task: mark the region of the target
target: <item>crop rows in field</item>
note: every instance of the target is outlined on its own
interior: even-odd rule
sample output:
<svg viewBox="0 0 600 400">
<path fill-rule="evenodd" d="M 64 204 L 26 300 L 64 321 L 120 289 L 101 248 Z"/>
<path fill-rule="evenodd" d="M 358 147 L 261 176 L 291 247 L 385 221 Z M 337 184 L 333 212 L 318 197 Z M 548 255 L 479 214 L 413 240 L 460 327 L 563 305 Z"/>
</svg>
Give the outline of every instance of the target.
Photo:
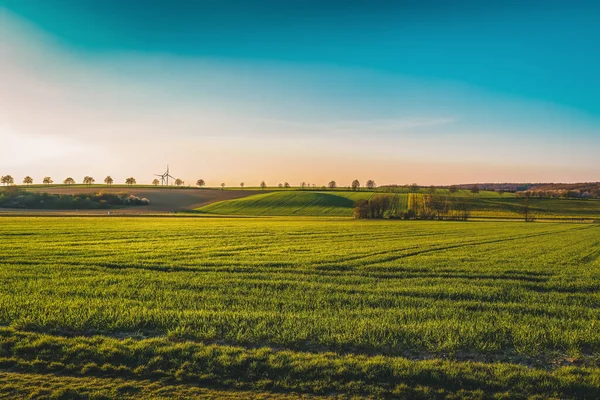
<svg viewBox="0 0 600 400">
<path fill-rule="evenodd" d="M 334 191 L 326 192 L 304 191 L 277 191 L 274 192 L 250 196 L 230 201 L 225 201 L 211 204 L 198 209 L 200 211 L 206 213 L 232 215 L 250 215 L 295 216 L 351 216 L 356 200 L 370 198 L 374 192 L 350 192 Z"/>
<path fill-rule="evenodd" d="M 0 322 L 3 326 L 0 364 L 25 373 L 61 372 L 86 377 L 109 376 L 142 379 L 168 378 L 177 383 L 213 382 L 245 389 L 310 393 L 403 394 L 424 395 L 456 393 L 462 388 L 475 397 L 483 387 L 487 393 L 538 394 L 565 397 L 588 396 L 600 387 L 600 260 L 600 228 L 596 225 L 325 220 L 318 219 L 36 218 L 3 218 L 0 230 L 3 249 L 0 259 Z"/>
<path fill-rule="evenodd" d="M 363 191 L 354 192 L 334 191 L 321 192 L 293 191 L 279 191 L 245 197 L 238 199 L 222 201 L 198 208 L 199 212 L 211 214 L 234 215 L 265 216 L 352 216 L 355 202 L 360 199 L 368 199 L 375 195 L 386 196 L 398 195 L 400 199 L 400 209 L 406 211 L 407 209 L 420 210 L 424 207 L 424 193 L 402 193 L 398 194 Z M 462 193 L 451 194 L 444 190 L 437 190 L 436 196 L 447 196 L 449 200 L 458 197 L 468 199 L 471 217 L 521 218 L 526 201 L 510 195 L 501 196 L 497 194 L 493 196 L 486 194 L 474 196 L 470 194 Z M 600 200 L 532 199 L 528 199 L 528 205 L 531 215 L 536 218 L 575 218 L 600 219 Z"/>
</svg>

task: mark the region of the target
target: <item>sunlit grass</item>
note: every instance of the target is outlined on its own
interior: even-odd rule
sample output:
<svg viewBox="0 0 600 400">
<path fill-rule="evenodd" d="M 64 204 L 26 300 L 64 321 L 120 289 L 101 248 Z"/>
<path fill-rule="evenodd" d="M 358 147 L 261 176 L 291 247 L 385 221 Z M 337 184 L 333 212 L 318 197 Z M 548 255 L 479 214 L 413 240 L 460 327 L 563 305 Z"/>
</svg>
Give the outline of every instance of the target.
<svg viewBox="0 0 600 400">
<path fill-rule="evenodd" d="M 428 398 L 464 390 L 476 398 L 478 387 L 499 394 L 580 397 L 600 388 L 600 226 L 588 224 L 404 221 L 365 221 L 307 218 L 230 219 L 224 218 L 40 218 L 0 217 L 0 322 L 3 326 L 0 361 L 4 367 L 34 373 L 57 371 L 87 377 L 105 376 L 156 379 L 163 375 L 182 382 L 211 382 L 253 390 L 389 395 L 403 391 Z"/>
</svg>

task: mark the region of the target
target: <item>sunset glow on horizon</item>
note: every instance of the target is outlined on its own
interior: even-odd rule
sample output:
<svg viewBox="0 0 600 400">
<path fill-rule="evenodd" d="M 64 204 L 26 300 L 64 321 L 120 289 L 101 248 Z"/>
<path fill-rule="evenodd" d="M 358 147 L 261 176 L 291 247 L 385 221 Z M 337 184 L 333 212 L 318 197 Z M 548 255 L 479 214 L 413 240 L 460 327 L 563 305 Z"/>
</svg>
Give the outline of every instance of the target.
<svg viewBox="0 0 600 400">
<path fill-rule="evenodd" d="M 297 187 L 302 181 L 323 185 L 332 180 L 345 187 L 354 179 L 373 179 L 379 184 L 443 185 L 482 182 L 579 182 L 600 180 L 600 54 L 598 50 L 600 3 L 590 2 L 553 2 L 401 2 L 329 2 L 255 2 L 151 1 L 144 2 L 96 1 L 28 1 L 4 0 L 0 7 L 0 137 L 0 173 L 12 175 L 19 182 L 28 174 L 39 184 L 46 175 L 58 182 L 71 175 L 79 182 L 87 174 L 99 181 L 110 174 L 118 184 L 133 175 L 139 183 L 148 183 L 169 164 L 173 175 L 191 184 L 201 177 L 210 185 L 257 186 L 264 179 L 270 186 L 286 181 Z"/>
</svg>

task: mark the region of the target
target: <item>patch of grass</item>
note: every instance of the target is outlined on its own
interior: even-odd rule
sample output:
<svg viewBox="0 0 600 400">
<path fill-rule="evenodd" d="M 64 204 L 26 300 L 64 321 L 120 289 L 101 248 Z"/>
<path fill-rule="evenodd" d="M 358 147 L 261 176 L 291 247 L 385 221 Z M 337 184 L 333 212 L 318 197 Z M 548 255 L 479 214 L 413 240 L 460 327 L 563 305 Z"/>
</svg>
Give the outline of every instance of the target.
<svg viewBox="0 0 600 400">
<path fill-rule="evenodd" d="M 122 379 L 118 377 L 86 375 L 79 375 L 73 376 L 57 373 L 56 363 L 49 368 L 50 372 L 44 373 L 0 372 L 0 399 L 31 398 L 42 400 L 65 399 L 87 399 L 94 400 L 156 398 L 167 399 L 196 398 L 209 399 L 241 400 L 250 399 L 290 399 L 315 398 L 314 396 L 302 395 L 270 394 L 262 392 L 244 391 L 212 387 L 212 388 L 203 387 L 190 383 L 177 383 L 171 384 L 148 379 Z"/>
<path fill-rule="evenodd" d="M 352 210 L 357 199 L 369 199 L 374 193 L 365 191 L 357 192 L 331 191 L 320 192 L 316 191 L 308 191 L 290 190 L 288 191 L 278 191 L 210 204 L 196 210 L 205 213 L 232 215 L 262 215 L 285 216 L 291 215 L 296 216 L 352 216 Z"/>
<path fill-rule="evenodd" d="M 592 224 L 402 221 L 360 221 L 330 218 L 72 218 L 0 217 L 0 325 L 0 369 L 26 374 L 59 375 L 89 379 L 107 378 L 166 385 L 217 384 L 223 387 L 275 393 L 329 394 L 434 398 L 445 397 L 520 397 L 593 398 L 600 388 L 600 226 Z"/>
<path fill-rule="evenodd" d="M 426 360 L 416 361 L 398 357 L 354 355 L 341 355 L 333 353 L 307 353 L 267 348 L 248 349 L 237 347 L 178 340 L 174 338 L 158 338 L 137 340 L 100 337 L 76 337 L 70 338 L 0 329 L 0 367 L 27 374 L 60 374 L 77 377 L 85 377 L 85 394 L 110 398 L 131 395 L 139 396 L 152 390 L 158 380 L 166 384 L 160 391 L 191 392 L 195 388 L 183 385 L 192 383 L 212 386 L 286 393 L 293 392 L 316 394 L 341 393 L 356 395 L 436 397 L 454 395 L 477 398 L 497 395 L 514 398 L 535 395 L 541 396 L 587 398 L 596 394 L 600 369 L 583 367 L 560 367 L 551 371 L 504 363 L 489 363 L 442 360 Z M 76 379 L 68 378 L 56 389 L 51 392 L 49 398 L 79 394 L 83 388 Z"/>
</svg>

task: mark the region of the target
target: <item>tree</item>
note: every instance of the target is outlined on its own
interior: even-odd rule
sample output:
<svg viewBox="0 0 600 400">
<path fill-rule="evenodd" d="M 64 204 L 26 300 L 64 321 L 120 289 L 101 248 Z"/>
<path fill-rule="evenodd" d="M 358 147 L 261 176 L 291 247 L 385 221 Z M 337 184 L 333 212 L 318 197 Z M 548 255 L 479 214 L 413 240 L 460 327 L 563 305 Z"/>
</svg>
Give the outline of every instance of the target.
<svg viewBox="0 0 600 400">
<path fill-rule="evenodd" d="M 263 190 L 267 187 L 266 183 L 264 182 L 266 181 L 262 181 L 260 185 Z"/>
<path fill-rule="evenodd" d="M 338 186 L 337 185 L 335 181 L 330 181 L 328 184 L 328 188 L 330 189 L 334 189 Z"/>
<path fill-rule="evenodd" d="M 474 198 L 476 194 L 480 192 L 478 185 L 474 185 L 471 189 L 471 192 L 473 195 Z"/>
<path fill-rule="evenodd" d="M 450 194 L 455 194 L 458 190 L 457 186 L 453 185 L 451 186 L 450 186 L 449 190 Z"/>
<path fill-rule="evenodd" d="M 414 193 L 416 193 L 419 189 L 419 187 L 417 183 L 412 183 L 409 188 L 409 192 Z"/>
<path fill-rule="evenodd" d="M 360 186 L 360 182 L 359 181 L 355 179 L 355 181 L 354 179 L 351 185 L 353 191 L 359 190 Z"/>
<path fill-rule="evenodd" d="M 369 190 L 373 190 L 374 189 L 376 185 L 374 180 L 368 180 L 366 184 L 366 185 Z"/>
<path fill-rule="evenodd" d="M 301 185 L 301 189 L 303 189 L 304 190 L 307 184 L 305 183 L 307 182 L 302 182 Z"/>
<path fill-rule="evenodd" d="M 200 187 L 204 187 L 205 185 L 205 181 L 202 179 L 198 179 L 196 183 L 196 185 Z"/>
<path fill-rule="evenodd" d="M 107 176 L 104 180 L 104 183 L 107 185 L 112 185 L 114 181 L 112 177 L 111 176 Z"/>
<path fill-rule="evenodd" d="M 5 185 L 10 185 L 14 184 L 14 179 L 11 175 L 1 176 L 1 183 Z"/>
<path fill-rule="evenodd" d="M 526 194 L 524 203 L 521 212 L 524 217 L 524 221 L 527 222 L 533 222 L 534 218 L 530 210 L 529 203 L 529 195 L 527 195 Z"/>
<path fill-rule="evenodd" d="M 182 186 L 184 182 L 180 179 L 178 177 L 175 181 L 175 185 L 178 186 Z"/>
<path fill-rule="evenodd" d="M 355 203 L 354 214 L 355 218 L 383 218 L 391 207 L 392 203 L 390 196 L 384 195 L 377 195 L 368 200 L 364 199 L 359 200 Z"/>
<path fill-rule="evenodd" d="M 26 176 L 23 180 L 23 184 L 29 185 L 33 183 L 33 179 L 29 176 Z"/>
<path fill-rule="evenodd" d="M 244 186 L 244 182 L 240 182 L 240 186 L 243 191 Z"/>
<path fill-rule="evenodd" d="M 284 183 L 284 188 L 288 188 L 289 189 L 290 188 L 290 184 L 287 182 Z"/>
<path fill-rule="evenodd" d="M 281 183 L 279 183 L 278 186 L 279 188 L 283 188 L 283 184 Z"/>
<path fill-rule="evenodd" d="M 223 188 L 227 185 L 225 183 L 221 183 L 221 187 L 223 191 L 225 189 Z"/>
<path fill-rule="evenodd" d="M 47 185 L 48 185 L 53 183 L 53 179 L 52 181 L 51 177 L 44 177 L 43 179 L 43 183 Z"/>
<path fill-rule="evenodd" d="M 63 182 L 63 184 L 68 185 L 70 185 L 75 184 L 75 180 L 71 177 L 66 178 Z"/>
<path fill-rule="evenodd" d="M 161 182 L 157 179 L 154 179 L 152 182 L 152 183 L 154 186 L 158 186 L 160 183 Z"/>
<path fill-rule="evenodd" d="M 89 186 L 95 182 L 95 179 L 93 177 L 87 176 L 83 178 L 83 183 Z"/>
<path fill-rule="evenodd" d="M 131 177 L 130 177 L 125 180 L 126 185 L 131 186 L 135 184 L 136 184 L 136 182 L 135 178 Z"/>
</svg>

